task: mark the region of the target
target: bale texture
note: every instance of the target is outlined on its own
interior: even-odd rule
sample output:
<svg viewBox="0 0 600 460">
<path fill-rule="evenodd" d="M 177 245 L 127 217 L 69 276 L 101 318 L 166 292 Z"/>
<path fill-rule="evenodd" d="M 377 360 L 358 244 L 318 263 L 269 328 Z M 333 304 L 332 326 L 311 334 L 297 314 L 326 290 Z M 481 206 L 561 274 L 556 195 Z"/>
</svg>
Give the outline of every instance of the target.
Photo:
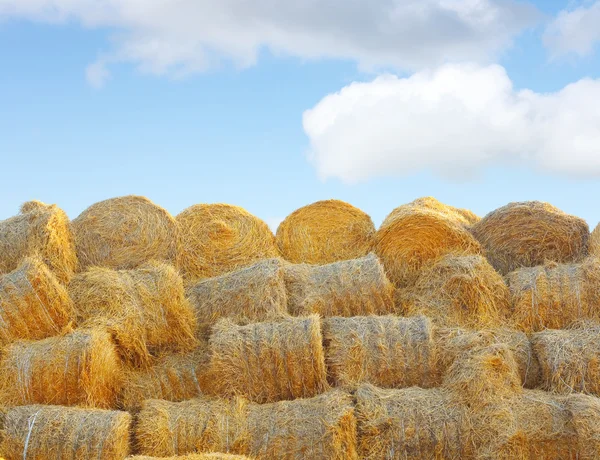
<svg viewBox="0 0 600 460">
<path fill-rule="evenodd" d="M 414 386 L 429 387 L 441 384 L 441 376 L 438 371 L 436 346 L 431 321 L 425 317 L 403 318 L 391 315 L 344 318 L 336 317 L 323 320 L 323 333 L 329 382 L 335 386 L 345 386 L 353 388 L 362 383 L 369 383 L 386 388 L 397 388 Z"/>
<path fill-rule="evenodd" d="M 415 285 L 408 289 L 397 289 L 396 301 L 398 309 L 406 316 L 423 314 L 432 318 L 437 325 L 449 327 L 457 326 L 462 327 L 481 328 L 492 327 L 506 324 L 510 309 L 510 296 L 508 287 L 504 280 L 481 255 L 466 255 L 448 254 L 422 270 L 417 279 Z"/>
<path fill-rule="evenodd" d="M 565 328 L 580 320 L 600 320 L 600 311 L 597 307 L 600 303 L 600 259 L 588 258 L 584 262 L 576 264 L 557 264 L 552 262 L 542 266 L 518 269 L 507 276 L 508 283 L 510 288 L 513 313 L 513 322 L 519 328 L 528 332 L 539 331 L 546 328 L 555 329 Z"/>
<path fill-rule="evenodd" d="M 65 288 L 38 257 L 26 257 L 21 263 L 17 269 L 6 275 L 0 275 L 0 347 L 19 339 L 38 340 L 59 334 L 68 329 L 73 315 L 73 304 Z"/>
<path fill-rule="evenodd" d="M 323 317 L 336 316 L 350 316 L 391 313 L 394 309 L 393 298 L 394 288 L 387 278 L 382 265 L 373 253 L 359 259 L 337 262 L 321 266 L 304 264 L 287 264 L 284 269 L 285 284 L 288 295 L 288 309 L 292 315 L 299 316 L 316 313 Z"/>
<path fill-rule="evenodd" d="M 261 259 L 279 257 L 273 233 L 265 222 L 240 207 L 224 204 L 197 204 L 182 211 L 176 218 L 181 234 L 182 244 L 180 256 L 180 270 L 186 282 L 192 284 L 203 279 L 218 276 L 251 264 Z"/>
<path fill-rule="evenodd" d="M 16 269 L 24 257 L 38 255 L 62 283 L 67 283 L 77 268 L 78 264 L 73 235 L 69 219 L 63 211 L 55 205 L 47 205 L 38 201 L 31 201 L 23 204 L 19 215 L 0 222 L 0 273 L 6 273 Z"/>
<path fill-rule="evenodd" d="M 126 412 L 93 409 L 69 408 L 58 406 L 31 405 L 12 408 L 6 411 L 3 435 L 3 440 L 0 446 L 0 452 L 9 460 L 39 460 L 62 459 L 85 460 L 95 459 L 110 460 L 123 460 L 129 453 L 129 431 L 132 417 Z"/>
<path fill-rule="evenodd" d="M 600 224 L 598 224 L 591 233 L 589 239 L 589 245 L 588 252 L 591 257 L 600 257 Z"/>
<path fill-rule="evenodd" d="M 227 320 L 222 320 L 216 326 L 209 340 L 210 356 L 210 369 L 207 375 L 207 391 L 211 394 L 223 397 L 237 395 L 241 395 L 255 402 L 262 403 L 314 396 L 328 389 L 326 369 L 319 316 L 314 315 L 306 318 L 293 318 L 277 322 L 256 323 L 244 326 L 238 326 Z"/>
<path fill-rule="evenodd" d="M 284 258 L 293 263 L 327 264 L 343 260 L 354 259 L 365 256 L 371 249 L 375 228 L 371 218 L 361 210 L 345 202 L 338 200 L 322 200 L 303 207 L 290 214 L 278 227 L 276 236 L 279 249 Z"/>
<path fill-rule="evenodd" d="M 212 453 L 191 454 L 179 456 L 165 457 L 139 456 L 129 456 L 126 460 L 192 460 L 248 460 L 249 457 L 238 455 L 231 454 L 217 453 L 214 452 Z"/>
<path fill-rule="evenodd" d="M 481 247 L 465 227 L 464 221 L 452 215 L 416 205 L 411 204 L 398 207 L 388 215 L 376 233 L 374 249 L 385 267 L 388 277 L 396 286 L 401 288 L 410 286 L 414 284 L 422 268 L 448 253 L 467 254 L 478 254 Z"/>
<path fill-rule="evenodd" d="M 79 324 L 105 324 L 113 335 L 122 355 L 127 361 L 137 365 L 149 365 L 151 358 L 151 354 L 160 349 L 168 349 L 174 351 L 191 351 L 196 345 L 196 318 L 190 303 L 185 297 L 182 279 L 173 267 L 164 263 L 152 261 L 134 270 L 115 270 L 99 267 L 94 267 L 74 277 L 68 289 L 75 303 Z"/>
<path fill-rule="evenodd" d="M 130 269 L 135 268 L 151 260 L 159 260 L 174 263 L 177 255 L 178 237 L 177 225 L 174 219 L 168 212 L 145 197 L 130 195 L 106 200 L 93 204 L 81 213 L 73 222 L 73 228 L 77 252 L 82 270 L 92 266 L 97 266 L 115 269 Z"/>
<path fill-rule="evenodd" d="M 451 217 L 460 221 L 466 225 L 471 225 L 482 219 L 471 211 L 467 209 L 457 208 L 440 202 L 436 199 L 432 197 L 423 197 L 417 199 L 410 203 L 410 205 L 430 209 L 446 214 Z"/>
<path fill-rule="evenodd" d="M 577 443 L 576 450 L 579 459 L 586 460 L 596 459 L 600 450 L 600 411 L 600 398 L 579 394 L 574 394 L 566 397 L 566 408 L 571 417 L 571 425 L 576 434 Z"/>
<path fill-rule="evenodd" d="M 114 408 L 121 383 L 121 370 L 119 358 L 109 335 L 105 330 L 97 328 L 88 330 L 76 330 L 66 335 L 32 342 L 24 341 L 14 343 L 5 348 L 0 367 L 0 403 L 8 406 L 34 404 L 75 405 L 89 407 Z"/>
<path fill-rule="evenodd" d="M 569 215 L 547 203 L 535 201 L 510 203 L 488 214 L 472 227 L 473 234 L 482 245 L 488 259 L 494 268 L 504 275 L 518 268 L 538 266 L 548 261 L 562 263 L 579 262 L 588 252 L 589 227 L 583 219 Z"/>
</svg>

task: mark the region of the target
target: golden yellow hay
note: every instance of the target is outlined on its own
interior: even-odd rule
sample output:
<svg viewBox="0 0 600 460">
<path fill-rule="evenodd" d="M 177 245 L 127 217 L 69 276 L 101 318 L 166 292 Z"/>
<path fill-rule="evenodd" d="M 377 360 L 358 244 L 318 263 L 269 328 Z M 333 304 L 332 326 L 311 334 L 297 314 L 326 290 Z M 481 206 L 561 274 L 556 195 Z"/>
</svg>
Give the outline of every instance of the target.
<svg viewBox="0 0 600 460">
<path fill-rule="evenodd" d="M 306 318 L 293 318 L 277 322 L 267 322 L 238 326 L 227 320 L 221 320 L 216 326 L 209 340 L 210 356 L 210 369 L 207 375 L 207 392 L 214 395 L 223 396 L 241 395 L 253 401 L 261 403 L 314 396 L 327 390 L 326 370 L 319 316 L 314 315 Z"/>
<path fill-rule="evenodd" d="M 47 205 L 38 201 L 31 201 L 23 204 L 19 215 L 0 222 L 0 273 L 5 273 L 16 269 L 24 257 L 38 255 L 62 283 L 67 283 L 78 265 L 73 235 L 69 219 L 65 213 L 55 205 Z"/>
<path fill-rule="evenodd" d="M 126 460 L 249 460 L 249 457 L 239 455 L 219 453 L 213 453 L 209 453 L 191 454 L 179 456 L 165 457 L 139 456 L 131 456 L 126 458 Z"/>
<path fill-rule="evenodd" d="M 600 320 L 600 311 L 597 307 L 600 303 L 600 259 L 588 258 L 581 263 L 575 264 L 557 264 L 552 262 L 542 266 L 527 268 L 522 268 L 510 273 L 507 278 L 510 289 L 514 324 L 521 329 L 529 332 L 542 330 L 546 328 L 557 329 L 564 328 L 580 320 Z"/>
<path fill-rule="evenodd" d="M 598 224 L 591 233 L 588 241 L 589 245 L 588 250 L 590 256 L 595 257 L 600 257 L 600 224 Z"/>
<path fill-rule="evenodd" d="M 74 405 L 103 408 L 114 408 L 121 383 L 121 368 L 119 358 L 108 332 L 99 328 L 87 330 L 76 330 L 66 335 L 31 342 L 27 341 L 16 342 L 5 348 L 0 366 L 0 403 L 8 406 L 13 405 L 40 404 Z"/>
<path fill-rule="evenodd" d="M 338 200 L 322 200 L 303 207 L 290 214 L 278 227 L 276 237 L 278 246 L 284 258 L 293 263 L 326 264 L 343 260 L 359 258 L 366 255 L 371 250 L 375 227 L 370 217 L 359 209 L 345 202 Z"/>
<path fill-rule="evenodd" d="M 466 225 L 471 225 L 481 220 L 481 218 L 468 209 L 457 208 L 440 202 L 436 199 L 432 197 L 422 197 L 411 202 L 410 205 L 420 207 L 431 209 L 448 215 L 463 222 Z"/>
<path fill-rule="evenodd" d="M 130 269 L 135 268 L 151 260 L 158 260 L 175 263 L 177 254 L 178 240 L 178 232 L 175 220 L 168 212 L 145 197 L 130 195 L 105 200 L 91 205 L 72 221 L 77 251 L 82 270 L 91 266 L 98 266 L 116 269 Z"/>
<path fill-rule="evenodd" d="M 569 215 L 547 203 L 535 201 L 510 203 L 490 213 L 472 227 L 473 234 L 483 247 L 487 257 L 494 268 L 504 275 L 518 268 L 538 266 L 548 261 L 563 263 L 578 262 L 587 254 L 588 249 L 589 227 L 583 219 Z"/>
<path fill-rule="evenodd" d="M 74 300 L 79 324 L 105 324 L 113 335 L 123 357 L 129 362 L 140 365 L 146 365 L 150 362 L 151 354 L 158 350 L 189 351 L 198 345 L 195 337 L 196 327 L 196 318 L 190 303 L 185 297 L 182 279 L 173 267 L 164 263 L 152 261 L 132 270 L 114 270 L 106 268 L 94 267 L 75 276 L 69 286 L 69 292 Z"/>
<path fill-rule="evenodd" d="M 576 451 L 578 459 L 596 459 L 600 450 L 600 398 L 578 394 L 574 394 L 566 397 L 566 408 L 571 417 L 571 426 L 575 433 L 577 442 Z"/>
<path fill-rule="evenodd" d="M 199 336 L 205 336 L 218 319 L 225 317 L 240 325 L 253 322 L 282 319 L 287 316 L 287 298 L 283 272 L 283 261 L 279 259 L 267 259 L 255 263 L 245 268 L 217 277 L 201 281 L 187 289 L 186 293 L 196 313 L 198 324 Z"/>
<path fill-rule="evenodd" d="M 3 440 L 0 446 L 0 452 L 9 460 L 17 459 L 38 460 L 63 459 L 84 460 L 96 459 L 109 460 L 121 460 L 129 454 L 129 433 L 131 422 L 131 415 L 125 412 L 93 409 L 72 408 L 57 406 L 30 405 L 12 408 L 6 411 L 3 435 Z"/>
<path fill-rule="evenodd" d="M 374 239 L 374 249 L 384 266 L 389 279 L 398 287 L 407 287 L 415 283 L 422 268 L 448 253 L 463 254 L 478 254 L 481 247 L 465 227 L 464 221 L 447 213 L 442 212 L 416 205 L 409 204 L 398 207 L 388 215 L 377 232 Z"/>
<path fill-rule="evenodd" d="M 506 325 L 510 310 L 510 297 L 509 290 L 504 280 L 481 255 L 466 255 L 448 254 L 423 269 L 419 275 L 414 286 L 407 289 L 398 289 L 396 295 L 396 303 L 400 312 L 407 316 L 423 314 L 432 318 L 435 323 L 442 326 L 483 327 Z"/>
<path fill-rule="evenodd" d="M 316 313 L 324 317 L 333 316 L 349 316 L 392 313 L 394 309 L 393 297 L 394 293 L 394 288 L 387 278 L 382 265 L 373 253 L 359 259 L 337 262 L 325 265 L 287 264 L 284 269 L 284 275 L 288 296 L 288 309 L 292 315 L 300 316 Z"/>
<path fill-rule="evenodd" d="M 299 458 L 314 459 L 351 460 L 356 459 L 356 425 L 351 395 L 338 389 L 312 398 L 266 404 L 253 404 L 240 397 L 229 400 L 205 397 L 178 403 L 155 400 L 146 400 L 139 414 L 135 434 L 136 444 L 140 454 L 168 456 L 200 452 L 223 452 L 244 455 L 257 459 L 295 459 Z"/>
<path fill-rule="evenodd" d="M 335 386 L 346 386 L 352 388 L 361 383 L 369 383 L 386 388 L 395 388 L 415 386 L 428 387 L 439 385 L 442 377 L 438 371 L 436 346 L 431 321 L 425 317 L 403 318 L 391 315 L 344 318 L 336 317 L 323 319 L 323 334 L 329 380 Z"/>
<path fill-rule="evenodd" d="M 25 257 L 18 268 L 6 275 L 0 275 L 0 347 L 16 340 L 23 339 L 37 340 L 60 334 L 68 329 L 73 316 L 73 304 L 65 288 L 38 257 Z"/>
<path fill-rule="evenodd" d="M 279 256 L 273 233 L 265 222 L 240 207 L 224 204 L 197 204 L 182 211 L 176 218 L 180 230 L 182 243 L 179 266 L 186 283 L 191 284 L 203 279 L 218 276 L 251 264 L 257 260 Z"/>
</svg>

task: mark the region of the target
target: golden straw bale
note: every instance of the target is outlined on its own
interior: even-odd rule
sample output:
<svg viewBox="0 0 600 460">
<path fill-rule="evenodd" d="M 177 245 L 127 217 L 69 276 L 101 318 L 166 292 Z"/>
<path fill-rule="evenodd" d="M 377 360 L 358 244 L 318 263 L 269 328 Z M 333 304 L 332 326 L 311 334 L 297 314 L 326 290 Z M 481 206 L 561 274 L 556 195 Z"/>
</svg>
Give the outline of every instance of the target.
<svg viewBox="0 0 600 460">
<path fill-rule="evenodd" d="M 431 317 L 435 323 L 442 326 L 491 327 L 506 323 L 507 314 L 510 310 L 510 296 L 508 287 L 503 279 L 481 255 L 448 254 L 423 269 L 419 275 L 414 286 L 407 289 L 398 289 L 396 295 L 397 307 L 407 316 L 422 314 Z"/>
<path fill-rule="evenodd" d="M 467 411 L 464 406 L 456 403 L 449 392 L 441 388 L 423 389 L 416 387 L 401 389 L 379 389 L 369 384 L 362 384 L 356 392 L 356 415 L 358 423 L 358 451 L 360 458 L 368 460 L 391 459 L 403 460 L 440 459 L 468 459 L 474 456 L 470 439 L 471 428 Z"/>
<path fill-rule="evenodd" d="M 48 338 L 38 341 L 25 341 L 15 342 L 5 348 L 0 367 L 0 403 L 7 405 L 42 404 L 75 405 L 90 407 L 109 408 L 114 407 L 121 383 L 121 368 L 119 358 L 108 332 L 99 328 L 87 330 L 76 330 L 66 335 Z"/>
<path fill-rule="evenodd" d="M 345 202 L 338 200 L 322 200 L 298 209 L 284 219 L 277 229 L 276 237 L 278 246 L 284 258 L 293 263 L 326 264 L 343 260 L 359 258 L 366 255 L 371 249 L 375 228 L 371 218 L 361 210 Z"/>
<path fill-rule="evenodd" d="M 251 264 L 257 260 L 278 257 L 279 253 L 276 246 L 274 235 L 266 223 L 242 208 L 226 204 L 197 204 L 186 209 L 179 214 L 176 219 L 180 229 L 182 245 L 180 257 L 180 269 L 186 283 L 194 283 L 202 279 L 218 276 Z"/>
<path fill-rule="evenodd" d="M 286 319 L 278 322 L 267 322 L 238 326 L 227 320 L 221 320 L 215 327 L 209 341 L 210 355 L 210 369 L 206 376 L 207 380 L 207 392 L 214 395 L 223 396 L 241 395 L 253 401 L 261 403 L 314 396 L 328 389 L 326 369 L 319 316 L 313 315 L 308 317 Z"/>
<path fill-rule="evenodd" d="M 449 253 L 464 254 L 478 254 L 481 247 L 465 227 L 464 221 L 447 213 L 410 204 L 398 207 L 388 215 L 375 235 L 374 249 L 384 266 L 389 279 L 398 287 L 406 287 L 414 284 L 422 268 L 428 264 Z"/>
<path fill-rule="evenodd" d="M 589 459 L 596 459 L 600 450 L 600 398 L 579 394 L 572 394 L 566 398 L 566 408 L 571 417 L 571 425 L 576 434 L 577 444 L 577 458 L 582 460 Z"/>
<path fill-rule="evenodd" d="M 26 339 L 37 340 L 59 334 L 68 329 L 73 315 L 73 304 L 65 288 L 41 260 L 37 257 L 25 257 L 18 268 L 6 275 L 0 275 L 0 347 L 18 339 Z"/>
<path fill-rule="evenodd" d="M 431 209 L 448 215 L 460 221 L 466 225 L 471 225 L 481 220 L 481 218 L 468 209 L 457 208 L 440 202 L 436 199 L 432 197 L 422 197 L 411 202 L 410 205 L 420 207 Z"/>
<path fill-rule="evenodd" d="M 589 239 L 589 245 L 588 252 L 591 257 L 600 257 L 600 222 L 594 229 L 591 233 Z"/>
<path fill-rule="evenodd" d="M 135 268 L 150 260 L 159 260 L 174 263 L 177 257 L 178 233 L 176 222 L 168 212 L 145 197 L 130 195 L 105 200 L 91 205 L 72 221 L 77 252 L 82 270 L 93 265 L 115 269 L 130 269 Z"/>
<path fill-rule="evenodd" d="M 393 300 L 394 288 L 387 278 L 382 265 L 373 253 L 359 259 L 348 260 L 325 265 L 287 264 L 284 269 L 285 284 L 288 292 L 288 308 L 291 314 L 299 316 L 317 313 L 324 317 L 333 316 L 350 316 L 376 314 L 385 314 L 393 312 L 394 308 Z"/>
<path fill-rule="evenodd" d="M 79 460 L 99 459 L 106 460 L 123 460 L 129 453 L 129 433 L 131 422 L 131 415 L 125 412 L 94 409 L 71 408 L 58 406 L 31 405 L 11 408 L 5 413 L 4 438 L 0 446 L 0 451 L 9 460 L 25 459 L 30 460 L 44 460 L 64 458 Z"/>
<path fill-rule="evenodd" d="M 194 308 L 198 322 L 199 335 L 205 335 L 220 318 L 227 317 L 237 324 L 246 324 L 254 322 L 280 319 L 287 316 L 287 297 L 283 273 L 282 261 L 278 259 L 267 259 L 255 263 L 247 267 L 221 276 L 201 281 L 185 290 L 187 295 Z"/>
<path fill-rule="evenodd" d="M 218 453 L 212 452 L 214 453 L 204 453 L 183 455 L 179 456 L 165 457 L 139 456 L 131 456 L 126 458 L 126 460 L 249 460 L 249 457 L 238 455 L 230 454 Z"/>
<path fill-rule="evenodd" d="M 600 311 L 597 307 L 600 303 L 600 259 L 588 258 L 584 262 L 576 264 L 563 264 L 549 263 L 542 266 L 518 269 L 507 276 L 508 283 L 510 288 L 513 313 L 513 321 L 517 327 L 527 332 L 538 331 L 548 328 L 553 329 L 559 329 L 567 327 L 580 320 L 600 320 Z"/>
<path fill-rule="evenodd" d="M 198 345 L 195 337 L 196 327 L 196 319 L 192 306 L 185 297 L 182 279 L 176 270 L 168 264 L 152 261 L 136 269 L 128 270 L 115 270 L 99 267 L 93 267 L 86 271 L 75 276 L 69 286 L 69 292 L 74 300 L 79 324 L 105 324 L 110 330 L 119 346 L 120 353 L 130 362 L 140 365 L 149 364 L 152 353 L 159 349 L 170 349 L 176 351 L 190 351 Z"/>
<path fill-rule="evenodd" d="M 588 252 L 589 227 L 583 219 L 569 215 L 547 203 L 535 201 L 510 203 L 490 213 L 472 227 L 473 234 L 482 245 L 488 259 L 494 268 L 504 275 L 518 268 L 537 266 L 549 261 L 561 263 L 579 262 Z"/>
<path fill-rule="evenodd" d="M 439 385 L 441 377 L 438 371 L 436 346 L 431 321 L 425 317 L 404 318 L 390 315 L 344 318 L 336 317 L 323 319 L 323 334 L 329 379 L 334 386 L 346 386 L 353 387 L 361 383 L 369 383 L 386 388 L 418 386 L 427 387 Z"/>
<path fill-rule="evenodd" d="M 25 202 L 21 207 L 20 214 L 6 220 L 0 221 L 0 273 L 5 273 L 16 269 L 24 257 L 38 255 L 62 283 L 67 283 L 78 266 L 73 235 L 69 219 L 65 213 L 55 205 L 47 205 L 38 201 Z"/>
</svg>

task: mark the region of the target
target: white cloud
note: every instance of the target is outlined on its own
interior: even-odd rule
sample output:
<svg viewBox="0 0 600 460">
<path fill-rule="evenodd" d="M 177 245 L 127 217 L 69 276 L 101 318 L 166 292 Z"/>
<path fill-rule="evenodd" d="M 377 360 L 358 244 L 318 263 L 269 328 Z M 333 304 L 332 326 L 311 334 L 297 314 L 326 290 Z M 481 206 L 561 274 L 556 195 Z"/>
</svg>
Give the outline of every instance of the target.
<svg viewBox="0 0 600 460">
<path fill-rule="evenodd" d="M 566 54 L 574 53 L 580 56 L 584 56 L 589 54 L 593 51 L 594 47 L 600 40 L 600 1 L 597 1 L 587 6 L 581 6 L 574 9 L 561 11 L 553 21 L 548 25 L 544 34 L 544 44 L 549 47 L 554 57 Z"/>
<path fill-rule="evenodd" d="M 446 65 L 434 71 L 423 71 L 406 78 L 384 75 L 370 82 L 354 83 L 324 98 L 313 108 L 304 112 L 303 125 L 311 144 L 309 158 L 322 178 L 336 177 L 349 183 L 385 175 L 400 175 L 426 170 L 457 179 L 467 177 L 488 164 L 515 163 L 564 174 L 586 176 L 600 176 L 600 105 L 593 102 L 600 100 L 600 80 L 580 80 L 555 93 L 541 94 L 528 90 L 516 91 L 502 66 Z"/>
<path fill-rule="evenodd" d="M 107 28 L 114 32 L 112 49 L 105 60 L 91 67 L 92 72 L 102 70 L 100 79 L 97 73 L 91 76 L 92 82 L 104 81 L 108 71 L 106 63 L 122 61 L 135 63 L 142 71 L 179 76 L 201 71 L 227 60 L 242 68 L 254 64 L 260 49 L 266 47 L 274 53 L 309 58 L 337 58 L 355 60 L 362 68 L 371 69 L 381 67 L 410 70 L 451 61 L 490 61 L 509 45 L 514 36 L 537 20 L 538 12 L 533 6 L 511 0 L 253 0 L 0 0 L 0 18 L 23 18 L 39 21 L 57 23 L 72 21 L 91 28 Z"/>
<path fill-rule="evenodd" d="M 100 59 L 95 62 L 89 65 L 86 69 L 86 78 L 89 84 L 93 87 L 98 89 L 103 87 L 108 79 L 110 78 L 110 73 L 108 69 L 104 60 Z"/>
</svg>

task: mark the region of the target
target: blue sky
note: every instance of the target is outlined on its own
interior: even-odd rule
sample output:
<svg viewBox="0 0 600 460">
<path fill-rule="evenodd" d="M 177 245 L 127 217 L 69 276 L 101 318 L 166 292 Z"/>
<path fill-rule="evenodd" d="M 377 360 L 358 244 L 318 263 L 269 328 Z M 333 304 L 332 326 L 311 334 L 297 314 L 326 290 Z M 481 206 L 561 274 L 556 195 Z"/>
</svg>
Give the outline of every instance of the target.
<svg viewBox="0 0 600 460">
<path fill-rule="evenodd" d="M 225 0 L 215 9 L 208 1 L 167 0 L 0 0 L 0 154 L 4 171 L 0 185 L 0 219 L 16 214 L 19 204 L 32 198 L 60 205 L 73 218 L 95 201 L 126 194 L 143 194 L 175 214 L 197 202 L 226 202 L 240 205 L 273 224 L 297 208 L 320 199 L 336 198 L 348 201 L 369 213 L 377 224 L 396 206 L 427 194 L 482 215 L 508 202 L 536 199 L 549 202 L 596 225 L 600 217 L 592 197 L 600 196 L 600 110 L 593 98 L 600 95 L 600 34 L 594 25 L 600 22 L 600 2 L 509 2 L 489 0 L 429 0 L 404 4 L 427 5 L 417 13 L 407 8 L 393 8 L 397 0 L 308 1 L 302 11 L 291 9 L 292 2 Z M 422 22 L 413 27 L 405 25 L 417 18 Z"/>
</svg>

